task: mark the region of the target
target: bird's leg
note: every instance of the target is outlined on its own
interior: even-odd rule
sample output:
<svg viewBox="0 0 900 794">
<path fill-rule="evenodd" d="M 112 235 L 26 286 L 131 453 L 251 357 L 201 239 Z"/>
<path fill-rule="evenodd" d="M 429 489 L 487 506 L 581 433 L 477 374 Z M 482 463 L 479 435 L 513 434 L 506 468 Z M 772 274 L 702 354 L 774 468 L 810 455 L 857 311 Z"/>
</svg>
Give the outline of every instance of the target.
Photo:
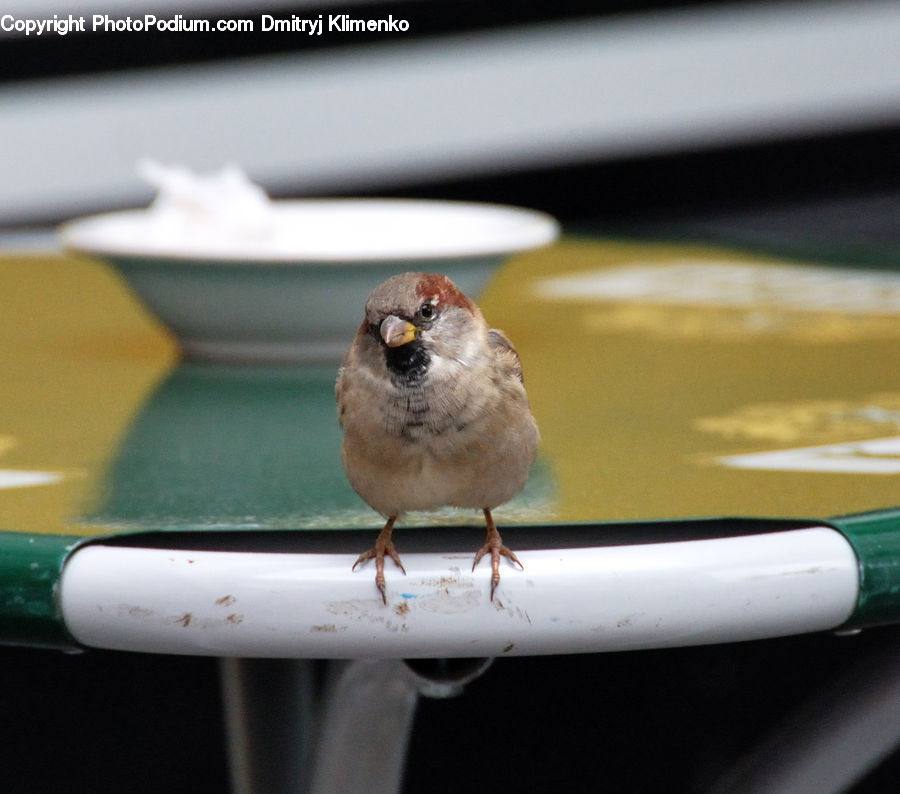
<svg viewBox="0 0 900 794">
<path fill-rule="evenodd" d="M 389 556 L 405 575 L 405 571 L 391 539 L 392 530 L 397 517 L 391 516 L 377 537 L 373 548 L 360 555 L 352 567 L 352 571 L 360 564 L 370 559 L 375 558 L 376 570 L 375 583 L 381 593 L 385 605 L 387 604 L 386 591 L 386 584 L 384 574 L 384 561 L 385 555 Z"/>
<path fill-rule="evenodd" d="M 503 544 L 500 534 L 494 523 L 490 510 L 484 508 L 483 512 L 486 520 L 487 531 L 485 543 L 476 553 L 472 568 L 473 571 L 483 557 L 490 551 L 492 571 L 490 600 L 493 601 L 495 590 L 500 580 L 499 564 L 501 555 L 506 557 L 524 570 L 524 567 L 515 554 Z"/>
</svg>

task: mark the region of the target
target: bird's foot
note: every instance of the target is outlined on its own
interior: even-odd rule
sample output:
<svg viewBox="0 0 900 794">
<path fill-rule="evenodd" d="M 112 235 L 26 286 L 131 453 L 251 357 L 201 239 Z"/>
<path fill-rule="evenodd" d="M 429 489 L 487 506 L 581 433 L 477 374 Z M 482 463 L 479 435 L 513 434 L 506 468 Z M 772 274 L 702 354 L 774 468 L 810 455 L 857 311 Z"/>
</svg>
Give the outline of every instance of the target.
<svg viewBox="0 0 900 794">
<path fill-rule="evenodd" d="M 354 571 L 358 565 L 374 558 L 376 567 L 375 583 L 381 594 L 384 604 L 387 605 L 386 588 L 386 582 L 384 574 L 384 564 L 385 556 L 389 556 L 405 575 L 405 571 L 398 554 L 391 539 L 391 532 L 395 518 L 391 518 L 385 527 L 379 534 L 373 548 L 359 555 L 352 567 Z"/>
<path fill-rule="evenodd" d="M 488 510 L 484 510 L 485 517 L 487 522 L 487 536 L 484 544 L 476 553 L 472 568 L 473 572 L 481 559 L 490 552 L 492 567 L 490 600 L 493 601 L 496 588 L 500 580 L 499 566 L 501 557 L 505 557 L 523 570 L 524 566 L 512 551 L 502 543 L 502 539 Z"/>
</svg>

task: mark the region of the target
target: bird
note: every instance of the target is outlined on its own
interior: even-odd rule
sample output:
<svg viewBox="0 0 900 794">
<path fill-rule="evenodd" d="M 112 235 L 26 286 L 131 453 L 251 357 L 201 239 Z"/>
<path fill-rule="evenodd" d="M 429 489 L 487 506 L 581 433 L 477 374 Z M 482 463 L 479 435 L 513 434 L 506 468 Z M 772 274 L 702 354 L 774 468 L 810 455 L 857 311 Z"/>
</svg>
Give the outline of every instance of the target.
<svg viewBox="0 0 900 794">
<path fill-rule="evenodd" d="M 525 388 L 521 360 L 514 346 L 501 331 L 490 328 L 478 306 L 444 274 L 411 272 L 395 275 L 377 286 L 366 299 L 363 320 L 340 367 L 335 386 L 338 420 L 343 432 L 342 459 L 347 479 L 360 497 L 387 520 L 372 548 L 359 555 L 352 569 L 374 558 L 376 571 L 375 582 L 386 606 L 385 557 L 390 557 L 402 573 L 406 573 L 392 539 L 393 525 L 409 511 L 425 511 L 444 506 L 481 510 L 486 524 L 485 542 L 475 553 L 472 571 L 486 555 L 491 555 L 491 602 L 500 581 L 500 557 L 524 569 L 516 554 L 504 545 L 491 512 L 522 490 L 537 454 L 540 437 Z"/>
</svg>

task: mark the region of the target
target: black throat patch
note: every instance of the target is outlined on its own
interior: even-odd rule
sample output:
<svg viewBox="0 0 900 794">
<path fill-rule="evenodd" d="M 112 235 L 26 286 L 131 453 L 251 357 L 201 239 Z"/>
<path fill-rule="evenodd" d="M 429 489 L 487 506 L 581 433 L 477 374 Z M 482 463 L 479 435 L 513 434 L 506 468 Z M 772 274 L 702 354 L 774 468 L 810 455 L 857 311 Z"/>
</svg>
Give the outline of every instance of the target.
<svg viewBox="0 0 900 794">
<path fill-rule="evenodd" d="M 419 341 L 414 341 L 394 348 L 384 347 L 386 364 L 394 382 L 407 386 L 414 386 L 419 384 L 427 372 L 430 361 L 430 356 L 428 352 Z"/>
</svg>

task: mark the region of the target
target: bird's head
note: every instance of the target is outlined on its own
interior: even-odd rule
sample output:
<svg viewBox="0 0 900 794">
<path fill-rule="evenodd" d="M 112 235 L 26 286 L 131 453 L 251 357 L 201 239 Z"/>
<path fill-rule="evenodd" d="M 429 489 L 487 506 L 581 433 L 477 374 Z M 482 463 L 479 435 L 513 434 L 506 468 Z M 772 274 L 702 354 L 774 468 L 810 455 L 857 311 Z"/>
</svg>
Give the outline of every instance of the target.
<svg viewBox="0 0 900 794">
<path fill-rule="evenodd" d="M 387 367 L 393 374 L 410 379 L 422 378 L 436 358 L 464 363 L 469 351 L 477 347 L 487 329 L 479 308 L 444 275 L 421 273 L 405 273 L 390 278 L 373 290 L 366 302 L 364 328 L 382 349 Z"/>
</svg>

